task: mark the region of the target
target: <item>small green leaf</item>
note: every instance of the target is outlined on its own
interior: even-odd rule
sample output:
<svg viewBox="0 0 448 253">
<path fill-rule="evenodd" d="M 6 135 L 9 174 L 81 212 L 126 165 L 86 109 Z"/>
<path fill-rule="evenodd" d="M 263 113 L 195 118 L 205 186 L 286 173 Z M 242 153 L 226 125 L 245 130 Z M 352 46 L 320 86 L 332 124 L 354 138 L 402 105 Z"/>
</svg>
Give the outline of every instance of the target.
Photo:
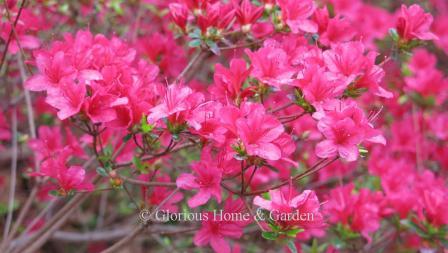
<svg viewBox="0 0 448 253">
<path fill-rule="evenodd" d="M 401 95 L 398 99 L 398 103 L 401 105 L 407 102 L 409 98 L 406 94 Z"/>
<path fill-rule="evenodd" d="M 96 170 L 97 174 L 98 174 L 104 177 L 108 177 L 108 173 L 107 172 L 104 168 L 100 167 L 97 167 Z"/>
<path fill-rule="evenodd" d="M 103 150 L 103 152 L 106 157 L 105 159 L 107 159 L 112 156 L 113 150 L 113 146 L 109 144 L 105 146 Z"/>
<path fill-rule="evenodd" d="M 148 172 L 148 168 L 147 167 L 141 160 L 141 159 L 135 156 L 133 158 L 133 163 L 134 165 L 140 173 L 144 174 Z"/>
<path fill-rule="evenodd" d="M 56 197 L 60 197 L 60 195 L 58 191 L 56 190 L 53 190 L 49 191 L 49 194 Z"/>
<path fill-rule="evenodd" d="M 127 134 L 127 135 L 123 137 L 123 142 L 127 142 L 128 141 L 132 138 L 132 134 L 131 133 Z"/>
<path fill-rule="evenodd" d="M 189 47 L 195 48 L 201 46 L 201 40 L 199 39 L 195 39 L 191 40 L 188 44 Z"/>
<path fill-rule="evenodd" d="M 394 41 L 398 41 L 400 37 L 399 38 L 399 34 L 398 34 L 396 29 L 392 28 L 390 29 L 389 30 L 389 34 L 393 40 Z"/>
<path fill-rule="evenodd" d="M 141 120 L 141 128 L 142 132 L 146 134 L 147 133 L 151 132 L 153 130 L 154 126 L 155 125 L 152 125 L 148 124 L 147 119 L 147 118 L 144 114 Z"/>
<path fill-rule="evenodd" d="M 262 232 L 262 237 L 268 240 L 275 240 L 277 239 L 279 234 L 275 232 L 271 232 L 265 231 L 266 232 Z"/>
<path fill-rule="evenodd" d="M 297 234 L 304 231 L 303 229 L 297 228 L 296 229 L 292 229 L 285 232 L 285 233 L 288 237 L 292 237 L 295 238 Z"/>
<path fill-rule="evenodd" d="M 288 245 L 287 243 L 289 249 L 292 253 L 296 253 L 298 252 L 295 244 L 293 240 L 288 241 Z"/>
<path fill-rule="evenodd" d="M 220 55 L 220 50 L 217 44 L 218 43 L 213 42 L 215 41 L 207 40 L 206 43 L 210 50 L 216 55 Z"/>
<path fill-rule="evenodd" d="M 189 33 L 188 36 L 193 39 L 200 39 L 201 37 L 201 30 L 198 28 L 197 28 L 192 31 L 194 32 Z"/>
</svg>

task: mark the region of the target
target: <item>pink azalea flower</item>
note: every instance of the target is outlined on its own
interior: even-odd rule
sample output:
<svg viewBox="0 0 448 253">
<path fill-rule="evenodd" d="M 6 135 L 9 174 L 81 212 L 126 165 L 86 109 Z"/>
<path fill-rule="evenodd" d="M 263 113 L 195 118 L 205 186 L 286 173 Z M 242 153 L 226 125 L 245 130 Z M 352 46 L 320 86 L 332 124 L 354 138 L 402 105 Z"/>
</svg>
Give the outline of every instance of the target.
<svg viewBox="0 0 448 253">
<path fill-rule="evenodd" d="M 42 160 L 54 154 L 59 150 L 63 148 L 62 137 L 61 132 L 59 127 L 40 126 L 38 130 L 39 138 L 37 139 L 31 139 L 28 143 L 29 147 L 35 152 L 39 160 Z"/>
<path fill-rule="evenodd" d="M 220 204 L 221 200 L 221 185 L 220 187 L 222 173 L 219 169 L 206 163 L 199 161 L 191 165 L 192 169 L 195 173 L 195 175 L 191 174 L 183 173 L 177 178 L 176 183 L 179 188 L 187 190 L 192 190 L 197 189 L 198 191 L 195 196 L 194 196 L 188 200 L 188 205 L 192 208 L 203 205 L 213 196 Z"/>
<path fill-rule="evenodd" d="M 164 95 L 160 104 L 150 109 L 150 112 L 148 116 L 148 122 L 153 123 L 163 118 L 167 118 L 171 116 L 176 117 L 179 113 L 188 111 L 192 109 L 197 105 L 197 101 L 203 99 L 202 94 L 193 92 L 191 88 L 181 85 L 175 84 L 167 87 Z"/>
<path fill-rule="evenodd" d="M 3 112 L 0 112 L 0 140 L 9 140 L 11 138 L 11 134 L 9 128 L 9 127 L 6 120 Z"/>
<path fill-rule="evenodd" d="M 160 186 L 156 186 L 151 188 L 150 194 L 148 197 L 143 197 L 148 201 L 150 205 L 155 206 L 159 205 L 163 201 L 172 193 L 167 187 Z M 178 208 L 177 204 L 183 199 L 183 193 L 177 192 L 167 201 L 160 207 L 160 211 L 161 210 L 174 213 L 174 212 L 178 212 Z M 156 176 L 154 180 L 156 182 L 171 182 L 169 176 L 165 175 L 161 176 Z M 141 174 L 137 179 L 144 181 L 149 181 L 153 174 Z M 146 196 L 149 187 L 142 186 L 142 192 L 143 196 Z"/>
<path fill-rule="evenodd" d="M 329 46 L 333 44 L 350 41 L 357 33 L 352 24 L 347 18 L 341 17 L 339 14 L 335 17 L 330 19 L 327 7 L 322 8 L 324 9 L 317 9 L 313 16 L 313 20 L 318 24 L 319 42 L 324 45 Z"/>
<path fill-rule="evenodd" d="M 314 191 L 306 190 L 302 193 L 298 195 L 293 195 L 292 189 L 290 187 L 288 195 L 280 190 L 269 190 L 270 201 L 257 196 L 254 199 L 254 204 L 271 212 L 271 216 L 276 217 L 277 223 L 284 229 L 290 229 L 294 227 L 297 227 L 305 229 L 321 228 L 324 224 L 323 217 L 319 210 L 320 208 L 320 203 Z M 296 219 L 280 220 L 281 215 L 295 214 L 299 213 L 299 218 Z M 304 214 L 303 218 L 306 214 L 307 219 L 301 219 L 300 214 Z"/>
<path fill-rule="evenodd" d="M 43 52 L 37 53 L 35 60 L 40 73 L 33 76 L 26 81 L 25 85 L 27 89 L 34 91 L 39 91 L 50 90 L 58 87 L 61 80 L 65 77 L 73 77 L 75 73 L 75 69 L 69 65 L 65 57 L 65 52 L 60 51 L 50 54 Z"/>
<path fill-rule="evenodd" d="M 436 35 L 439 39 L 434 41 L 435 44 L 445 52 L 445 54 L 448 54 L 448 16 L 444 15 L 440 15 L 436 17 L 436 18 L 433 25 L 433 30 Z"/>
<path fill-rule="evenodd" d="M 423 9 L 417 4 L 412 4 L 409 8 L 404 5 L 401 6 L 401 14 L 398 19 L 397 24 L 397 31 L 401 38 L 405 39 L 406 41 L 414 39 L 427 40 L 436 40 L 437 36 L 430 32 L 430 27 L 433 21 L 432 15 L 428 13 L 425 13 Z"/>
<path fill-rule="evenodd" d="M 215 68 L 214 79 L 214 85 L 210 87 L 209 91 L 218 99 L 223 102 L 228 101 L 234 101 L 237 99 L 243 99 L 245 94 L 241 89 L 245 81 L 249 75 L 251 70 L 246 67 L 246 62 L 242 59 L 235 58 L 230 61 L 230 68 L 228 69 L 221 65 L 222 64 L 217 64 Z"/>
<path fill-rule="evenodd" d="M 328 50 L 323 53 L 323 57 L 326 65 L 330 71 L 336 75 L 334 76 L 341 78 L 345 83 L 347 85 L 354 81 L 355 79 L 363 74 L 364 58 L 364 45 L 360 42 L 349 42 L 336 45 L 330 50 Z"/>
<path fill-rule="evenodd" d="M 273 116 L 254 113 L 247 116 L 247 118 L 241 118 L 236 121 L 237 132 L 244 146 L 244 148 L 248 155 L 253 156 L 257 156 L 269 160 L 279 160 L 281 157 L 281 148 L 273 143 L 284 131 L 283 125 Z"/>
<path fill-rule="evenodd" d="M 66 164 L 68 160 L 72 153 L 71 149 L 65 148 L 55 154 L 51 157 L 43 161 L 41 165 L 40 171 L 34 172 L 29 175 L 34 176 L 42 176 L 51 178 L 55 180 L 59 188 L 58 191 L 60 194 L 64 196 L 73 190 L 80 190 L 91 191 L 95 188 L 92 183 L 86 181 L 86 173 L 84 169 L 80 166 L 67 166 Z"/>
<path fill-rule="evenodd" d="M 238 4 L 237 5 L 238 1 L 233 1 L 236 9 L 235 15 L 237 19 L 241 26 L 250 25 L 254 23 L 262 16 L 263 12 L 263 7 L 261 6 L 259 7 L 252 5 L 250 0 L 242 0 L 241 4 Z"/>
<path fill-rule="evenodd" d="M 194 239 L 194 244 L 198 246 L 204 246 L 209 244 L 215 252 L 220 253 L 229 253 L 233 252 L 226 238 L 232 238 L 239 239 L 243 234 L 243 228 L 249 223 L 242 221 L 232 221 L 222 220 L 217 217 L 217 219 L 214 219 L 214 212 L 206 212 L 202 215 L 207 215 L 208 219 L 203 219 L 201 229 L 195 234 Z M 223 213 L 228 213 L 233 214 L 244 213 L 245 208 L 243 203 L 241 199 L 233 200 L 229 197 L 226 201 L 224 206 Z"/>
<path fill-rule="evenodd" d="M 300 1 L 292 0 L 278 0 L 278 3 L 281 9 L 282 13 L 282 19 L 286 21 L 286 23 L 291 29 L 292 33 L 297 33 L 301 31 L 309 33 L 316 33 L 318 29 L 317 24 L 313 22 L 313 21 L 309 19 L 313 14 L 317 7 L 313 0 L 304 0 Z"/>
<path fill-rule="evenodd" d="M 55 108 L 59 110 L 57 114 L 59 119 L 63 120 L 68 118 L 76 114 L 80 111 L 84 101 L 86 93 L 86 88 L 85 84 L 81 83 L 76 83 L 65 80 L 59 83 L 59 88 L 55 89 L 48 90 L 48 95 L 46 99 L 46 102 Z"/>
<path fill-rule="evenodd" d="M 421 199 L 423 206 L 424 210 L 424 214 L 425 215 L 421 214 L 422 217 L 426 217 L 432 225 L 439 227 L 448 224 L 448 212 L 444 212 L 443 209 L 448 203 L 448 190 L 444 187 L 427 187 L 428 189 L 424 190 Z"/>
<path fill-rule="evenodd" d="M 264 47 L 255 52 L 252 52 L 246 48 L 245 52 L 249 57 L 251 61 L 252 68 L 251 75 L 256 78 L 260 81 L 267 84 L 278 88 L 282 85 L 289 83 L 294 73 L 293 69 L 288 65 L 288 58 L 286 54 L 283 50 L 279 48 Z"/>
<path fill-rule="evenodd" d="M 344 90 L 347 86 L 342 82 L 340 82 L 336 79 L 328 72 L 316 65 L 311 65 L 300 74 L 299 73 L 298 80 L 294 81 L 294 86 L 300 87 L 302 92 L 305 98 L 309 103 L 314 104 L 330 99 L 336 98 L 336 97 L 341 95 Z"/>
<path fill-rule="evenodd" d="M 186 28 L 187 21 L 188 17 L 188 10 L 185 5 L 178 3 L 170 3 L 169 6 L 170 13 L 173 20 L 176 24 L 178 26 L 183 30 L 187 29 Z"/>
<path fill-rule="evenodd" d="M 116 96 L 112 95 L 99 91 L 98 91 L 90 97 L 86 98 L 84 105 L 84 110 L 87 116 L 91 119 L 93 123 L 100 123 L 109 122 L 117 118 L 117 113 L 114 107 L 128 104 L 128 98 L 117 98 Z"/>
<path fill-rule="evenodd" d="M 328 216 L 331 223 L 341 223 L 348 226 L 353 231 L 361 233 L 370 243 L 371 237 L 370 233 L 377 231 L 380 226 L 380 212 L 381 210 L 379 204 L 382 199 L 380 192 L 371 192 L 366 189 L 361 189 L 359 194 L 354 194 L 354 184 L 350 184 L 331 190 L 328 198 L 328 202 L 325 206 L 325 212 Z"/>
<path fill-rule="evenodd" d="M 320 132 L 324 135 L 325 139 L 317 144 L 316 149 L 316 156 L 323 158 L 329 158 L 338 155 L 348 161 L 354 161 L 359 157 L 358 146 L 363 140 L 375 143 L 379 143 L 385 145 L 385 139 L 379 132 L 375 130 L 365 117 L 364 113 L 357 106 L 353 101 L 345 102 L 339 102 L 339 109 L 337 104 L 338 102 L 329 101 L 327 104 L 337 103 L 334 105 L 336 110 L 331 110 L 325 113 L 324 117 L 320 118 L 317 126 Z"/>
</svg>

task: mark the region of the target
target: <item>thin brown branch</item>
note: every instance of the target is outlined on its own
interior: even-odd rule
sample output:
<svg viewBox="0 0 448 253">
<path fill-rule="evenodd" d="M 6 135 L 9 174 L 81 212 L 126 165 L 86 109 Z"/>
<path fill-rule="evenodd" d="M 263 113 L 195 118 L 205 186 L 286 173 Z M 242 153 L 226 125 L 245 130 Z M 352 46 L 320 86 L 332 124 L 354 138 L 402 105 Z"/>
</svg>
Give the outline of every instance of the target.
<svg viewBox="0 0 448 253">
<path fill-rule="evenodd" d="M 188 72 L 193 66 L 200 57 L 202 55 L 203 51 L 199 49 L 193 56 L 187 65 L 180 74 L 176 77 L 175 81 L 176 83 L 183 79 Z"/>
<path fill-rule="evenodd" d="M 20 18 L 21 14 L 26 2 L 26 0 L 23 0 L 20 6 L 16 17 L 13 24 L 11 26 L 11 30 L 8 36 L 5 47 L 3 51 L 2 57 L 0 63 L 0 68 L 1 70 L 5 62 L 8 49 L 12 39 L 15 27 L 17 24 Z M 7 1 L 3 1 L 5 6 L 6 11 L 8 9 L 7 5 Z"/>
<path fill-rule="evenodd" d="M 10 187 L 8 199 L 8 210 L 7 214 L 6 223 L 4 227 L 3 236 L 2 247 L 9 236 L 10 229 L 12 221 L 13 212 L 15 199 L 15 194 L 17 178 L 17 172 L 18 142 L 17 137 L 18 133 L 17 128 L 17 112 L 15 108 L 13 110 L 11 123 L 12 127 L 12 147 L 13 153 L 11 161 L 11 168 Z"/>
</svg>

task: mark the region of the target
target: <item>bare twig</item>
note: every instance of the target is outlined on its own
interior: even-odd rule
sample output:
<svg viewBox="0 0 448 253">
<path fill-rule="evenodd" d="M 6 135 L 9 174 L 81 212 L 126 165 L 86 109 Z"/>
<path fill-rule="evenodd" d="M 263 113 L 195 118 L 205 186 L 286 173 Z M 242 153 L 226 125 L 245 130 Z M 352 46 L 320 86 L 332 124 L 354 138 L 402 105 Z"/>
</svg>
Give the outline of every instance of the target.
<svg viewBox="0 0 448 253">
<path fill-rule="evenodd" d="M 3 238 L 2 247 L 6 240 L 9 236 L 10 229 L 12 221 L 13 212 L 15 199 L 15 191 L 17 176 L 17 167 L 18 147 L 17 134 L 18 136 L 17 127 L 17 112 L 15 108 L 13 110 L 11 123 L 12 127 L 13 134 L 12 139 L 12 145 L 13 153 L 11 161 L 11 169 L 10 186 L 8 206 L 8 212 L 4 229 L 3 234 Z"/>
<path fill-rule="evenodd" d="M 166 187 L 176 187 L 176 183 L 172 182 L 149 182 L 135 179 L 123 176 L 120 176 L 120 178 L 121 178 L 126 182 L 133 184 L 145 186 L 149 186 Z"/>
<path fill-rule="evenodd" d="M 165 155 L 179 151 L 185 148 L 192 147 L 196 145 L 198 143 L 189 143 L 172 149 L 168 152 L 162 152 L 158 154 L 146 156 L 143 156 L 141 160 L 144 161 L 150 160 L 155 158 L 164 156 Z M 115 166 L 115 168 L 119 168 L 131 166 L 132 164 L 132 160 L 131 162 L 117 163 Z"/>
<path fill-rule="evenodd" d="M 21 15 L 23 9 L 26 2 L 26 0 L 23 0 L 20 6 L 16 17 L 13 24 L 11 26 L 11 30 L 8 36 L 4 50 L 2 56 L 0 63 L 0 69 L 2 69 L 3 65 L 5 62 L 8 49 L 11 42 L 15 27 L 17 24 Z M 7 3 L 8 2 L 4 1 L 5 9 L 7 9 Z"/>
<path fill-rule="evenodd" d="M 103 253 L 110 253 L 117 252 L 124 246 L 128 243 L 132 241 L 135 237 L 145 229 L 148 224 L 149 223 L 142 223 L 144 224 L 140 224 L 133 229 L 128 235 L 102 252 Z M 147 221 L 151 220 L 160 208 L 172 198 L 179 190 L 179 188 L 177 188 L 171 192 L 164 200 L 159 203 L 157 207 L 153 210 L 149 216 Z"/>
<path fill-rule="evenodd" d="M 202 50 L 198 50 L 191 59 L 187 65 L 180 74 L 176 77 L 175 81 L 176 83 L 180 81 L 180 80 L 184 78 L 184 77 L 193 66 L 200 57 L 202 53 Z"/>
</svg>

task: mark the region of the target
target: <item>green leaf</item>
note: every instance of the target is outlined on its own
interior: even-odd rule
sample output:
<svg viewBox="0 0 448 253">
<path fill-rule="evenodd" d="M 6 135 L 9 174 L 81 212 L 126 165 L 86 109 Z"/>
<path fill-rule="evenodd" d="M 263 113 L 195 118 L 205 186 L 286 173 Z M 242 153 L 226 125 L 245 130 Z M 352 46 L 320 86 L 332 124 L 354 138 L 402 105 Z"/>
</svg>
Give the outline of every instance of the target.
<svg viewBox="0 0 448 253">
<path fill-rule="evenodd" d="M 207 39 L 206 43 L 210 50 L 216 55 L 220 55 L 220 53 L 221 53 L 219 48 L 217 44 L 217 43 L 213 42 L 215 41 L 208 40 Z"/>
<path fill-rule="evenodd" d="M 127 142 L 128 141 L 132 138 L 132 134 L 131 133 L 127 134 L 127 135 L 123 137 L 123 142 Z"/>
<path fill-rule="evenodd" d="M 153 130 L 154 126 L 155 125 L 151 125 L 147 123 L 147 117 L 144 115 L 143 114 L 141 121 L 141 128 L 142 132 L 146 134 L 147 133 L 151 132 Z"/>
<path fill-rule="evenodd" d="M 9 210 L 8 203 L 0 203 L 0 215 L 4 215 L 7 214 Z M 15 201 L 13 203 L 13 210 L 15 210 L 19 207 L 19 203 Z"/>
<path fill-rule="evenodd" d="M 141 160 L 141 159 L 135 156 L 134 156 L 132 161 L 133 161 L 134 166 L 135 166 L 140 173 L 144 174 L 148 172 L 148 168 L 147 167 Z"/>
<path fill-rule="evenodd" d="M 56 197 L 60 197 L 60 195 L 58 191 L 56 190 L 53 190 L 49 191 L 49 194 Z"/>
<path fill-rule="evenodd" d="M 191 40 L 188 44 L 188 46 L 193 48 L 200 47 L 201 45 L 201 40 L 199 39 L 195 39 Z"/>
<path fill-rule="evenodd" d="M 108 177 L 109 176 L 107 172 L 104 168 L 100 167 L 97 167 L 96 170 L 97 174 L 98 174 L 104 177 Z"/>
<path fill-rule="evenodd" d="M 276 240 L 278 238 L 279 234 L 275 232 L 271 232 L 265 231 L 266 232 L 262 232 L 262 237 L 268 240 Z"/>
<path fill-rule="evenodd" d="M 188 36 L 193 39 L 200 39 L 201 37 L 201 30 L 198 28 L 196 28 L 192 31 L 194 32 L 189 33 Z"/>
<path fill-rule="evenodd" d="M 109 144 L 105 146 L 103 150 L 104 155 L 108 158 L 112 156 L 113 150 L 113 146 Z"/>
<path fill-rule="evenodd" d="M 288 245 L 287 243 L 289 249 L 292 253 L 296 253 L 298 252 L 295 244 L 293 240 L 288 241 Z"/>
<path fill-rule="evenodd" d="M 292 229 L 285 232 L 285 233 L 288 237 L 292 237 L 295 238 L 297 234 L 304 231 L 303 229 L 297 228 L 296 229 Z"/>
<path fill-rule="evenodd" d="M 389 30 L 389 34 L 393 40 L 393 41 L 397 42 L 398 41 L 400 37 L 399 34 L 398 34 L 396 29 L 392 28 L 390 29 Z"/>
<path fill-rule="evenodd" d="M 401 105 L 402 105 L 408 101 L 409 97 L 405 94 L 401 95 L 398 99 L 398 103 Z"/>
<path fill-rule="evenodd" d="M 419 225 L 414 222 L 410 220 L 406 223 L 406 224 L 417 233 L 420 237 L 425 238 L 427 238 L 428 234 L 427 236 L 426 230 L 425 232 Z"/>
</svg>

